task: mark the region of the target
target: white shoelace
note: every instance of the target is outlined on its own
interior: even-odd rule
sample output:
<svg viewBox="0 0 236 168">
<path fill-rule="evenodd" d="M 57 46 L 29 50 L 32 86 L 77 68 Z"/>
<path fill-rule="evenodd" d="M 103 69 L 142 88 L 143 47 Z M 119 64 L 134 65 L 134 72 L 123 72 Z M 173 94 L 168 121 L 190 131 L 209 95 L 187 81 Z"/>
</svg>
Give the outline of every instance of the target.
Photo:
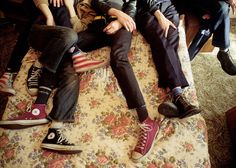
<svg viewBox="0 0 236 168">
<path fill-rule="evenodd" d="M 58 144 L 63 144 L 64 143 L 68 145 L 73 145 L 70 143 L 69 142 L 64 135 L 63 135 L 61 130 L 59 129 L 58 129 L 56 130 L 59 135 L 59 137 L 57 141 Z"/>
<path fill-rule="evenodd" d="M 136 147 L 141 149 L 142 150 L 143 150 L 147 141 L 147 136 L 149 131 L 150 132 L 152 130 L 151 126 L 144 123 L 139 125 L 141 126 L 140 127 L 142 131 L 141 132 L 139 136 L 139 140 L 137 145 Z"/>
<path fill-rule="evenodd" d="M 29 84 L 28 83 L 29 87 L 31 86 L 38 85 L 38 78 L 40 77 L 41 73 L 41 68 L 33 67 L 31 76 L 30 77 L 28 80 Z"/>
</svg>

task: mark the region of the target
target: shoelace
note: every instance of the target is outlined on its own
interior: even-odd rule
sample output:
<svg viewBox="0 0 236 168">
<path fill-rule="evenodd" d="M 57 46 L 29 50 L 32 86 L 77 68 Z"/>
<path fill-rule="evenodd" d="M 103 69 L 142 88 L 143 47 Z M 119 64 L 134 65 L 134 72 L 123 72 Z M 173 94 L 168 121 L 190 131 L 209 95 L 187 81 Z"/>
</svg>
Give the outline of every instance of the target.
<svg viewBox="0 0 236 168">
<path fill-rule="evenodd" d="M 190 105 L 186 102 L 188 101 L 185 101 L 183 97 L 180 96 L 180 97 L 175 100 L 178 101 L 178 99 L 180 103 L 185 107 L 189 106 Z"/>
<path fill-rule="evenodd" d="M 31 86 L 38 85 L 38 78 L 40 77 L 42 69 L 41 71 L 41 68 L 34 67 L 33 66 L 31 75 L 28 80 L 29 84 L 27 85 Z"/>
<path fill-rule="evenodd" d="M 73 145 L 74 144 L 70 143 L 69 142 L 63 134 L 61 130 L 59 129 L 58 129 L 56 130 L 59 135 L 59 137 L 57 141 L 58 144 Z"/>
<path fill-rule="evenodd" d="M 149 132 L 153 129 L 152 128 L 151 126 L 144 123 L 145 124 L 140 124 L 140 127 L 142 131 L 141 132 L 139 136 L 139 140 L 137 144 L 136 148 L 141 148 L 139 149 L 143 150 L 147 141 L 147 137 L 148 133 Z"/>
</svg>

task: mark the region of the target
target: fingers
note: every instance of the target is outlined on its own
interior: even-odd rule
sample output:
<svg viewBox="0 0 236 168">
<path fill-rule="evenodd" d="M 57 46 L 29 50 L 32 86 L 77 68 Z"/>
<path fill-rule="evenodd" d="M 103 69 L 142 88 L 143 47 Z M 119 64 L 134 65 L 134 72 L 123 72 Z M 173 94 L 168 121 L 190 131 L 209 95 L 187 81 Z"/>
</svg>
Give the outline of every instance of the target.
<svg viewBox="0 0 236 168">
<path fill-rule="evenodd" d="M 114 34 L 116 32 L 115 29 L 112 24 L 110 24 L 106 26 L 103 30 L 103 32 L 106 32 L 104 33 L 111 35 L 109 34 Z"/>
<path fill-rule="evenodd" d="M 165 32 L 164 36 L 167 38 L 168 33 L 169 29 L 169 26 L 165 29 L 164 34 Z"/>
<path fill-rule="evenodd" d="M 62 0 L 60 0 L 61 7 L 62 6 L 64 5 L 64 1 Z"/>
<path fill-rule="evenodd" d="M 111 25 L 110 24 L 106 26 L 103 30 L 103 32 L 107 32 L 110 28 L 111 30 Z"/>
<path fill-rule="evenodd" d="M 132 20 L 127 20 L 129 21 L 125 22 L 123 26 L 124 26 L 127 31 L 132 32 L 134 31 L 132 30 L 136 30 L 136 26 L 135 22 L 131 19 Z"/>
<path fill-rule="evenodd" d="M 54 7 L 59 7 L 64 5 L 64 1 L 62 0 L 50 0 L 49 2 L 51 5 L 52 3 Z"/>
<path fill-rule="evenodd" d="M 170 24 L 174 29 L 178 29 L 177 28 L 171 21 Z"/>
</svg>

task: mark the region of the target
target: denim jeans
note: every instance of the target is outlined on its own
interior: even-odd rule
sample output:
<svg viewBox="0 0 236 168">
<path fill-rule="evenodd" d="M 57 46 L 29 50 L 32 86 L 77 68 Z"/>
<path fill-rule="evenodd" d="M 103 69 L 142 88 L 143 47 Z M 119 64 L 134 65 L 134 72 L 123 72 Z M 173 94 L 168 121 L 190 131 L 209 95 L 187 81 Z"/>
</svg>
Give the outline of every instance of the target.
<svg viewBox="0 0 236 168">
<path fill-rule="evenodd" d="M 58 26 L 34 25 L 31 30 L 29 38 L 30 45 L 35 49 L 41 51 L 42 53 L 39 60 L 43 65 L 46 69 L 54 73 L 57 78 L 56 80 L 57 86 L 57 90 L 53 98 L 53 107 L 51 112 L 48 117 L 53 120 L 65 122 L 72 122 L 74 119 L 74 114 L 79 93 L 79 77 L 75 72 L 73 67 L 72 60 L 67 51 L 67 50 L 77 42 L 77 34 L 72 29 L 64 27 Z M 42 77 L 47 74 L 43 73 Z M 40 82 L 41 86 L 44 84 Z"/>
<path fill-rule="evenodd" d="M 61 61 L 65 54 L 74 44 L 77 40 L 77 35 L 72 29 L 60 26 L 55 26 L 37 25 L 33 25 L 29 37 L 29 42 L 31 46 L 32 47 L 37 50 L 41 51 L 42 53 L 39 59 L 39 60 L 43 65 L 45 68 L 54 73 L 56 73 L 56 72 Z"/>
<path fill-rule="evenodd" d="M 73 67 L 72 60 L 70 57 L 66 57 L 62 62 L 59 67 L 57 73 L 57 89 L 53 98 L 53 107 L 51 111 L 48 116 L 49 119 L 62 122 L 73 122 L 74 120 L 74 114 L 76 110 L 76 105 L 78 101 L 79 93 L 79 87 L 80 85 L 79 76 L 75 71 Z"/>
<path fill-rule="evenodd" d="M 230 45 L 230 20 L 229 13 L 230 7 L 229 9 L 229 4 L 224 1 L 219 1 L 217 5 L 215 10 L 217 14 L 213 14 L 212 24 L 213 30 L 213 39 L 212 44 L 217 47 L 224 49 L 228 48 Z"/>
<path fill-rule="evenodd" d="M 181 65 L 177 51 L 178 46 L 179 42 L 179 37 L 178 30 L 171 27 L 169 29 L 167 39 L 164 35 L 163 29 L 160 26 L 155 16 L 148 11 L 142 9 L 138 11 L 136 20 L 138 28 L 144 37 L 150 45 L 153 59 L 159 76 L 159 87 L 172 89 L 178 86 L 185 87 L 189 85 L 182 70 Z M 179 16 L 174 6 L 169 2 L 163 2 L 160 6 L 160 10 L 164 15 L 168 19 L 174 23 L 177 28 L 179 21 Z"/>
</svg>

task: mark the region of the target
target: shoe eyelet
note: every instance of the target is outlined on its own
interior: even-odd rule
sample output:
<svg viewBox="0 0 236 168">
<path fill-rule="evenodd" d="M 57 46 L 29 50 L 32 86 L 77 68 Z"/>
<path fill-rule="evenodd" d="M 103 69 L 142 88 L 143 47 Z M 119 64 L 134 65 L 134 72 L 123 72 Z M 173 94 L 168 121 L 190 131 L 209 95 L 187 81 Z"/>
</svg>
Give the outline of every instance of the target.
<svg viewBox="0 0 236 168">
<path fill-rule="evenodd" d="M 38 109 L 33 109 L 32 112 L 32 114 L 36 116 L 40 114 L 40 110 Z"/>
</svg>

